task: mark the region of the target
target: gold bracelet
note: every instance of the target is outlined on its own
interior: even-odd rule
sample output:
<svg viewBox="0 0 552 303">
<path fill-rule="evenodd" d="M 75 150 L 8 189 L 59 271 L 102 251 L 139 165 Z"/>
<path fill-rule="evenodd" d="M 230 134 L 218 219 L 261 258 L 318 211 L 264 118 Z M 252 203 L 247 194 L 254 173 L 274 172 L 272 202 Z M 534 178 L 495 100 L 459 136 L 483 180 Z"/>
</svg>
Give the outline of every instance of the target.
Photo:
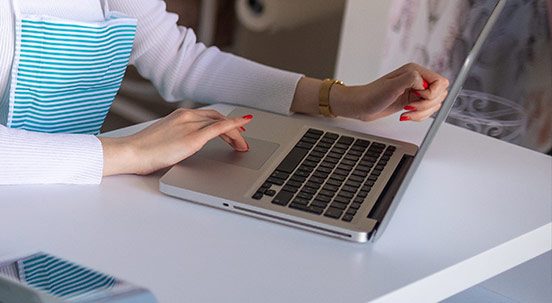
<svg viewBox="0 0 552 303">
<path fill-rule="evenodd" d="M 334 84 L 344 85 L 343 81 L 331 79 L 324 79 L 320 87 L 319 96 L 319 110 L 322 115 L 326 117 L 337 117 L 333 113 L 329 102 L 331 89 Z"/>
</svg>

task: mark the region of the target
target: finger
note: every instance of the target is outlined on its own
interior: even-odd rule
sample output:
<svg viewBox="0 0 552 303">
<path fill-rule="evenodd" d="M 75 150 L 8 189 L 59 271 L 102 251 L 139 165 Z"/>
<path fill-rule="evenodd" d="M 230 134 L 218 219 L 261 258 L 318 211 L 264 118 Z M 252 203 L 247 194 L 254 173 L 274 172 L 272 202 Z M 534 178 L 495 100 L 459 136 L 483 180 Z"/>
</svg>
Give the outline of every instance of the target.
<svg viewBox="0 0 552 303">
<path fill-rule="evenodd" d="M 170 119 L 176 123 L 181 123 L 196 122 L 206 120 L 205 116 L 198 115 L 196 110 L 187 109 L 183 108 L 178 108 L 167 116 L 168 119 Z"/>
<path fill-rule="evenodd" d="M 252 116 L 248 115 L 240 118 L 231 118 L 223 120 L 218 121 L 210 125 L 199 130 L 197 134 L 200 141 L 206 142 L 222 134 L 225 134 L 235 129 L 243 126 L 251 121 Z"/>
<path fill-rule="evenodd" d="M 383 77 L 387 79 L 393 79 L 407 74 L 412 79 L 411 88 L 415 89 L 420 94 L 415 94 L 426 99 L 432 99 L 442 91 L 447 89 L 449 84 L 448 80 L 439 74 L 428 69 L 420 65 L 413 63 L 408 63 Z M 424 81 L 430 85 L 428 86 L 424 85 Z"/>
<path fill-rule="evenodd" d="M 209 118 L 217 120 L 221 120 L 226 119 L 228 118 L 219 112 L 214 110 L 210 110 L 200 109 L 199 110 L 195 110 L 196 114 Z M 237 129 L 242 132 L 246 131 L 246 129 L 242 127 L 241 127 Z"/>
<path fill-rule="evenodd" d="M 226 116 L 217 111 L 208 109 L 199 109 L 193 111 L 198 115 L 209 118 L 219 120 L 226 119 Z"/>
<path fill-rule="evenodd" d="M 441 104 L 440 103 L 435 106 L 426 110 L 422 111 L 412 111 L 404 113 L 400 116 L 400 120 L 403 121 L 422 121 L 430 117 L 431 115 L 439 110 L 441 106 Z"/>
<path fill-rule="evenodd" d="M 421 100 L 409 103 L 408 105 L 404 107 L 405 110 L 414 111 L 412 110 L 423 111 L 429 109 L 443 102 L 448 94 L 448 91 L 444 91 L 436 98 L 428 100 Z"/>
<path fill-rule="evenodd" d="M 442 77 L 437 80 L 431 83 L 430 83 L 428 88 L 420 91 L 415 91 L 414 94 L 424 99 L 434 99 L 436 98 L 444 92 L 446 92 L 449 84 L 447 79 L 443 77 Z"/>
<path fill-rule="evenodd" d="M 240 151 L 245 151 L 249 150 L 249 147 L 244 137 L 242 137 L 240 133 L 236 130 L 235 129 L 220 136 L 225 136 L 230 140 L 230 144 L 235 150 Z"/>
</svg>

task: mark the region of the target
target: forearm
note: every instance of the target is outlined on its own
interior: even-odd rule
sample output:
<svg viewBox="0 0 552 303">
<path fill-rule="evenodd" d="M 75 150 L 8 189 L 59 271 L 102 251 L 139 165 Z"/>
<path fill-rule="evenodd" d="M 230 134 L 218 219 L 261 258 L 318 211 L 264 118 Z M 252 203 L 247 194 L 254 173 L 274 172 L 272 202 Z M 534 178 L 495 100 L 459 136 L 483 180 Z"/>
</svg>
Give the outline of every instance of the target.
<svg viewBox="0 0 552 303">
<path fill-rule="evenodd" d="M 73 184 L 99 184 L 102 176 L 102 150 L 100 142 L 92 135 L 49 134 L 39 133 L 10 128 L 0 125 L 0 184 L 50 184 L 54 183 Z"/>
</svg>

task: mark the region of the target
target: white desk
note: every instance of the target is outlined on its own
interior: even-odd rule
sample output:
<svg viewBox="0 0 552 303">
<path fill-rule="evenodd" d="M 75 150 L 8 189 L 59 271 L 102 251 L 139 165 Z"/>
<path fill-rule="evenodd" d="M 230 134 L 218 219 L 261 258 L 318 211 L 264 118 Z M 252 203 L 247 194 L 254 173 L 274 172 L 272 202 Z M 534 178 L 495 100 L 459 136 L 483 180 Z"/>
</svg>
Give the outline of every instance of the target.
<svg viewBox="0 0 552 303">
<path fill-rule="evenodd" d="M 147 177 L 125 176 L 106 178 L 100 186 L 8 186 L 0 188 L 0 255 L 39 250 L 47 251 L 128 280 L 151 289 L 161 302 L 428 302 L 441 300 L 550 250 L 552 246 L 552 161 L 549 157 L 446 124 L 434 142 L 388 228 L 379 241 L 373 244 L 355 244 L 171 198 L 158 192 L 159 174 Z M 396 123 L 390 119 L 369 124 L 339 119 L 329 123 L 416 142 L 427 124 Z M 232 107 L 217 105 L 216 109 L 228 113 Z M 120 135 L 142 127 L 136 126 L 115 133 Z"/>
</svg>

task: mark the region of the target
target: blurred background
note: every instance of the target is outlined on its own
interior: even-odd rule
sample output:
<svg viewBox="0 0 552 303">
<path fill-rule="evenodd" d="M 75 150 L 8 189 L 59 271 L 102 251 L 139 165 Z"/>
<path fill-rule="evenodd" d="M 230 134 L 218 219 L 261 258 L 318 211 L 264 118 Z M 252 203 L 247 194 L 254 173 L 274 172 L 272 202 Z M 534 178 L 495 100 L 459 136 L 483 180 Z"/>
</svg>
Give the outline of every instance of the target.
<svg viewBox="0 0 552 303">
<path fill-rule="evenodd" d="M 440 72 L 452 80 L 496 1 L 480 0 L 375 0 L 371 1 L 355 0 L 166 0 L 167 9 L 179 15 L 179 25 L 193 28 L 201 42 L 264 64 L 320 78 L 332 77 L 342 79 L 348 84 L 367 83 L 405 63 L 413 61 Z M 487 42 L 447 122 L 503 140 L 545 153 L 552 151 L 552 45 L 550 35 L 552 24 L 550 19 L 552 0 L 509 1 L 506 10 Z M 101 131 L 106 131 L 162 117 L 178 107 L 197 107 L 203 105 L 189 100 L 173 103 L 164 102 L 149 81 L 141 78 L 133 67 L 129 67 L 120 92 Z"/>
</svg>

